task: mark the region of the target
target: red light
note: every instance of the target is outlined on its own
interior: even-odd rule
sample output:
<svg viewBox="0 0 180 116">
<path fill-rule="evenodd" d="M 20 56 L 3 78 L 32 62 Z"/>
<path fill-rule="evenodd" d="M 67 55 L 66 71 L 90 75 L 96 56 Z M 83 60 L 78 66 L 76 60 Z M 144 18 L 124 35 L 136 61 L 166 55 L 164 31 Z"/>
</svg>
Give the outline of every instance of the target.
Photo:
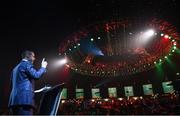
<svg viewBox="0 0 180 116">
<path fill-rule="evenodd" d="M 90 63 L 92 61 L 88 60 L 87 62 Z"/>
<path fill-rule="evenodd" d="M 167 35 L 163 36 L 162 41 L 163 42 L 168 42 L 169 41 L 169 37 L 170 36 Z"/>
<path fill-rule="evenodd" d="M 69 68 L 70 66 L 66 64 L 66 67 Z"/>
<path fill-rule="evenodd" d="M 166 39 L 170 37 L 168 35 L 164 35 L 164 39 L 165 37 Z"/>
</svg>

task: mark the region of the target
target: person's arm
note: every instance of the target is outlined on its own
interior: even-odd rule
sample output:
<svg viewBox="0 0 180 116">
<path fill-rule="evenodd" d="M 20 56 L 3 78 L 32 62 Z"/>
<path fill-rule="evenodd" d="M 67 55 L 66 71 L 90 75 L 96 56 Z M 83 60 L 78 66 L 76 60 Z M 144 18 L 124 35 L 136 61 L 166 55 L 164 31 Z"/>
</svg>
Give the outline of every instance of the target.
<svg viewBox="0 0 180 116">
<path fill-rule="evenodd" d="M 27 72 L 33 77 L 37 79 L 41 77 L 43 73 L 44 74 L 46 72 L 46 68 L 41 67 L 39 70 L 34 69 L 32 65 L 28 65 L 27 68 Z"/>
<path fill-rule="evenodd" d="M 27 64 L 27 68 L 26 68 L 28 73 L 33 77 L 37 79 L 41 77 L 42 74 L 46 72 L 46 70 L 47 62 L 43 59 L 41 64 L 41 68 L 37 71 L 38 70 L 34 69 L 32 64 L 28 63 Z"/>
</svg>

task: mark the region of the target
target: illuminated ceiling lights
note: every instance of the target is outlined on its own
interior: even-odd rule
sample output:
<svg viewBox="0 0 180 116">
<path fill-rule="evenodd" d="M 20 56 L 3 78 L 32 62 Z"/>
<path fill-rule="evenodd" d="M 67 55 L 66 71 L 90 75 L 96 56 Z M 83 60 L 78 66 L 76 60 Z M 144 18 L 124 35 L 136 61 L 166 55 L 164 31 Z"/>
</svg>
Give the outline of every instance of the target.
<svg viewBox="0 0 180 116">
<path fill-rule="evenodd" d="M 142 33 L 138 36 L 137 37 L 137 38 L 139 41 L 140 46 L 141 44 L 145 44 L 148 43 L 149 40 L 153 38 L 151 37 L 155 35 L 155 31 L 152 29 L 150 29 Z"/>
<path fill-rule="evenodd" d="M 141 44 L 147 44 L 149 40 L 153 39 L 154 42 L 152 47 L 148 48 L 133 48 L 128 44 L 131 42 L 121 41 L 116 38 L 120 38 L 123 40 L 118 33 L 124 23 L 123 21 L 117 22 L 113 22 L 115 21 L 95 25 L 87 28 L 91 31 L 79 31 L 65 40 L 69 42 L 65 42 L 60 45 L 60 54 L 64 54 L 68 59 L 67 66 L 73 70 L 78 73 L 85 75 L 105 77 L 111 77 L 118 76 L 129 75 L 149 70 L 153 68 L 160 63 L 161 64 L 168 60 L 168 56 L 173 54 L 178 49 L 176 45 L 179 38 L 179 36 L 171 25 L 164 21 L 156 19 L 146 23 L 150 25 L 150 29 L 133 38 L 138 38 Z M 89 54 L 84 54 L 83 49 L 83 43 L 80 41 L 84 39 L 90 40 L 92 44 L 97 46 L 101 52 L 102 59 L 108 58 L 113 59 L 116 57 L 117 61 L 108 61 L 102 62 L 97 60 L 95 55 L 91 60 L 87 60 L 87 62 L 84 62 L 84 58 L 85 60 Z M 108 24 L 108 31 L 105 30 L 107 25 Z M 165 43 L 163 43 L 162 39 L 166 39 Z M 113 55 L 108 56 L 108 53 L 112 53 Z M 134 34 L 130 36 L 135 36 L 135 32 L 131 32 Z M 130 48 L 125 48 L 127 46 Z"/>
</svg>

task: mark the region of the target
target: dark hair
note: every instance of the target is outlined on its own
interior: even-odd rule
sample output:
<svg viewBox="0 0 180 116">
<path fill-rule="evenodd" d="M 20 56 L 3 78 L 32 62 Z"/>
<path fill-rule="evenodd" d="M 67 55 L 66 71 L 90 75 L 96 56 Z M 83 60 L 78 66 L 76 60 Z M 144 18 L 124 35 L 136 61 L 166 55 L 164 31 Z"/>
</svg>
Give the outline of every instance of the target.
<svg viewBox="0 0 180 116">
<path fill-rule="evenodd" d="M 25 50 L 26 51 L 22 52 L 21 57 L 24 58 L 30 58 L 30 57 L 34 52 L 33 51 Z"/>
</svg>

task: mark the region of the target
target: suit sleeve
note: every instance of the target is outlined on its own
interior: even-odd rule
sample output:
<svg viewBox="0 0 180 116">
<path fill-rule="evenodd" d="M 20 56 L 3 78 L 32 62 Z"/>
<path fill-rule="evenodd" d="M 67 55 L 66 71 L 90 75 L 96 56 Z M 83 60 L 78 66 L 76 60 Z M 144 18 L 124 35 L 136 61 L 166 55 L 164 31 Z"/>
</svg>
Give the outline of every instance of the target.
<svg viewBox="0 0 180 116">
<path fill-rule="evenodd" d="M 38 70 L 34 69 L 32 64 L 27 64 L 27 68 L 26 69 L 29 74 L 34 78 L 37 79 L 41 77 L 43 73 L 44 74 L 46 71 L 46 69 L 42 67 Z"/>
</svg>

